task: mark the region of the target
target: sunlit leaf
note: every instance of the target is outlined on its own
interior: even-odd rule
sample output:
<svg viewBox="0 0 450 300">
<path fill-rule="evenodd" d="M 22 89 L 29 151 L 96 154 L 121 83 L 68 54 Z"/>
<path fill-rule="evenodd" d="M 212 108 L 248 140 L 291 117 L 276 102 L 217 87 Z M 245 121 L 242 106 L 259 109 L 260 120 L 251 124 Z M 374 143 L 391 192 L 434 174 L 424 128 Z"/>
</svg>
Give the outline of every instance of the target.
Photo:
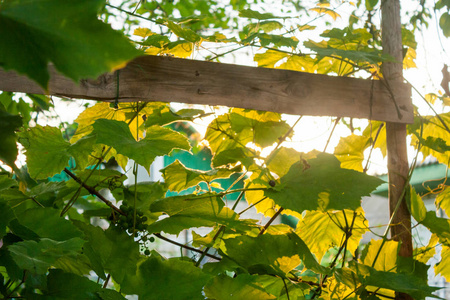
<svg viewBox="0 0 450 300">
<path fill-rule="evenodd" d="M 243 18 L 247 18 L 254 19 L 263 20 L 280 18 L 282 17 L 277 17 L 270 13 L 262 13 L 249 9 L 239 10 L 239 16 Z"/>
<path fill-rule="evenodd" d="M 13 69 L 28 76 L 46 89 L 49 80 L 48 63 L 53 63 L 56 69 L 66 76 L 76 81 L 87 77 L 94 78 L 103 73 L 124 66 L 126 62 L 140 54 L 122 34 L 111 29 L 110 25 L 103 23 L 97 16 L 99 10 L 105 3 L 100 0 L 74 0 L 62 2 L 57 0 L 31 1 L 22 0 L 2 2 L 0 12 L 0 36 L 2 36 L 0 47 L 0 64 L 6 70 Z"/>
<path fill-rule="evenodd" d="M 436 274 L 438 274 L 442 276 L 446 279 L 447 282 L 450 282 L 450 247 L 444 245 L 441 249 L 441 260 L 435 265 L 434 269 Z"/>
<path fill-rule="evenodd" d="M 321 261 L 322 257 L 330 248 L 342 246 L 346 236 L 345 230 L 352 233 L 347 242 L 347 250 L 353 254 L 357 248 L 361 240 L 364 233 L 368 231 L 368 223 L 361 208 L 356 211 L 345 210 L 345 214 L 341 211 L 330 213 L 326 213 L 318 211 L 310 211 L 305 214 L 302 219 L 298 222 L 296 232 L 308 246 L 312 253 Z"/>
<path fill-rule="evenodd" d="M 442 141 L 446 146 L 446 141 L 450 141 L 450 133 L 442 124 L 441 120 L 447 124 L 450 124 L 450 113 L 444 113 L 439 115 L 439 117 L 435 116 L 422 116 L 421 120 L 423 125 L 422 131 L 418 130 L 415 134 L 411 136 L 411 146 L 417 147 L 419 141 L 419 137 L 426 141 Z M 450 151 L 440 152 L 442 151 L 435 151 L 439 149 L 434 149 L 434 143 L 429 144 L 431 145 L 425 147 L 421 147 L 420 151 L 423 153 L 424 157 L 431 155 L 437 159 L 441 163 L 446 165 L 449 163 L 450 155 Z"/>
<path fill-rule="evenodd" d="M 396 272 L 397 266 L 397 257 L 399 249 L 399 242 L 395 241 L 391 241 L 375 240 L 372 239 L 369 244 L 367 244 L 362 253 L 361 258 L 362 263 L 369 266 L 374 268 L 379 271 Z M 372 264 L 375 260 L 375 265 Z"/>
<path fill-rule="evenodd" d="M 335 22 L 337 18 L 341 16 L 336 12 L 334 10 L 323 7 L 314 7 L 316 8 L 312 8 L 308 10 L 316 12 L 319 14 L 324 14 L 328 15 L 332 17 Z"/>
<path fill-rule="evenodd" d="M 223 168 L 219 168 L 208 171 L 202 171 L 191 169 L 186 167 L 180 162 L 177 159 L 176 161 L 163 169 L 161 171 L 166 183 L 169 190 L 178 192 L 203 182 L 209 183 L 215 179 L 224 178 L 228 178 L 233 174 L 241 171 L 241 167 L 239 166 L 232 169 Z"/>
<path fill-rule="evenodd" d="M 23 145 L 26 150 L 27 162 L 28 169 L 32 177 L 38 179 L 44 179 L 52 176 L 60 172 L 69 165 L 69 159 L 73 156 L 80 167 L 86 167 L 89 155 L 92 151 L 95 139 L 91 137 L 86 137 L 72 145 L 63 139 L 60 129 L 54 127 L 37 125 L 26 131 L 19 133 L 19 142 Z"/>
<path fill-rule="evenodd" d="M 179 37 L 185 39 L 185 40 L 193 43 L 201 41 L 201 37 L 189 28 L 183 28 L 182 26 L 171 21 L 167 21 L 166 26 L 174 33 Z"/>
<path fill-rule="evenodd" d="M 196 118 L 204 114 L 204 110 L 192 109 L 183 109 L 176 112 L 172 111 L 172 110 L 168 104 L 161 104 L 161 106 L 153 110 L 152 113 L 146 116 L 146 120 L 144 124 L 145 127 L 149 127 L 155 125 L 160 125 L 160 126 L 169 124 L 174 122 L 181 121 L 192 121 Z"/>
<path fill-rule="evenodd" d="M 445 12 L 441 15 L 441 16 L 439 20 L 439 25 L 441 28 L 444 35 L 444 36 L 449 37 L 450 37 L 450 14 Z"/>
<path fill-rule="evenodd" d="M 335 148 L 334 153 L 341 162 L 341 167 L 343 168 L 355 170 L 361 172 L 363 171 L 364 151 L 369 144 L 368 138 L 364 136 L 360 136 L 353 134 L 346 137 L 341 137 L 339 143 Z"/>
<path fill-rule="evenodd" d="M 370 194 L 376 187 L 382 183 L 380 179 L 352 170 L 344 169 L 340 168 L 340 163 L 337 158 L 329 154 L 321 153 L 315 158 L 293 164 L 287 174 L 280 179 L 280 185 L 274 188 L 265 190 L 265 195 L 274 200 L 276 204 L 300 213 L 305 210 L 320 210 L 325 211 L 333 209 L 339 210 L 344 209 L 357 209 L 360 205 L 361 198 Z"/>
<path fill-rule="evenodd" d="M 260 67 L 274 68 L 277 63 L 284 58 L 288 57 L 288 54 L 283 52 L 272 50 L 267 50 L 266 52 L 262 53 L 255 54 L 254 59 L 258 64 L 259 68 Z"/>
<path fill-rule="evenodd" d="M 442 192 L 437 195 L 435 201 L 437 209 L 438 208 L 442 208 L 445 212 L 448 215 L 446 216 L 450 215 L 450 187 L 446 187 Z"/>
<path fill-rule="evenodd" d="M 408 48 L 406 54 L 403 59 L 403 68 L 406 69 L 412 68 L 416 68 L 417 66 L 415 62 L 416 56 L 417 56 L 416 52 L 413 48 L 409 47 Z"/>
<path fill-rule="evenodd" d="M 409 195 L 410 195 L 410 197 L 407 201 L 408 207 L 410 210 L 411 214 L 417 222 L 422 222 L 426 217 L 427 211 L 424 203 L 422 199 L 417 193 L 414 188 L 411 187 Z"/>
<path fill-rule="evenodd" d="M 148 129 L 146 137 L 137 142 L 132 135 L 128 126 L 125 122 L 113 120 L 101 119 L 97 119 L 93 125 L 95 133 L 97 137 L 97 142 L 113 147 L 117 152 L 126 156 L 134 160 L 148 171 L 152 162 L 156 157 L 168 154 L 174 149 L 182 149 L 189 150 L 190 146 L 188 140 L 181 134 L 166 128 L 154 126 Z"/>
<path fill-rule="evenodd" d="M 414 249 L 414 251 L 413 255 L 414 259 L 425 264 L 436 254 L 436 246 L 439 240 L 437 236 L 433 233 L 432 235 L 428 244 L 428 245 Z"/>
</svg>

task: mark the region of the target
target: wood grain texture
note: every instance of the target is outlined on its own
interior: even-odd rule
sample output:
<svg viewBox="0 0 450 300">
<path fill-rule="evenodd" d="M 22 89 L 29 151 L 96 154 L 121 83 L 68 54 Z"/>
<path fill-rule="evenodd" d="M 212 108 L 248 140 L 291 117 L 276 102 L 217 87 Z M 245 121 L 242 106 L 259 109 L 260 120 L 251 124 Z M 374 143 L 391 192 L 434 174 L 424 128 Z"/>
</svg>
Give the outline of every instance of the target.
<svg viewBox="0 0 450 300">
<path fill-rule="evenodd" d="M 388 165 L 389 197 L 389 206 L 392 219 L 391 235 L 393 239 L 400 242 L 400 248 L 399 255 L 405 257 L 412 257 L 413 251 L 411 228 L 411 215 L 407 206 L 404 193 L 405 185 L 408 184 L 409 167 L 407 155 L 407 133 L 405 124 L 393 123 L 387 123 L 386 134 Z M 393 57 L 396 62 L 383 63 L 382 67 L 384 76 L 388 82 L 400 82 L 403 80 L 402 49 L 402 40 L 400 16 L 400 0 L 385 0 L 382 5 L 382 38 L 383 52 Z M 411 300 L 414 298 L 405 293 L 396 293 L 395 299 L 400 300 Z"/>
<path fill-rule="evenodd" d="M 405 123 L 411 123 L 413 119 L 413 107 L 410 100 L 411 88 L 405 83 L 392 84 L 387 88 L 385 82 L 312 74 L 286 70 L 250 67 L 156 56 L 144 56 L 136 59 L 119 71 L 119 101 L 155 101 L 228 106 L 302 115 L 351 117 Z M 117 75 L 112 73 L 102 75 L 97 80 L 83 80 L 78 85 L 58 73 L 50 67 L 51 77 L 48 94 L 75 98 L 112 101 L 116 98 Z M 30 80 L 13 72 L 5 72 L 0 69 L 0 90 L 31 93 L 45 93 L 42 89 Z M 392 98 L 393 93 L 400 115 Z"/>
</svg>

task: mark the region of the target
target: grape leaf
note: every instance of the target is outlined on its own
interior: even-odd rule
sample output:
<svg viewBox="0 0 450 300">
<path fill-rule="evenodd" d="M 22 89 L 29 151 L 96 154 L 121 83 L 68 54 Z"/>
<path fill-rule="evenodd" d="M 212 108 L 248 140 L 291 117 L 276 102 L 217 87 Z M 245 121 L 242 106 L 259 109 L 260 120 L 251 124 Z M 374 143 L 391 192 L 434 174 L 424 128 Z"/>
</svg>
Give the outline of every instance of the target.
<svg viewBox="0 0 450 300">
<path fill-rule="evenodd" d="M 428 286 L 427 281 L 414 275 L 410 274 L 397 273 L 391 272 L 379 271 L 368 266 L 359 264 L 351 260 L 349 263 L 350 268 L 356 275 L 363 284 L 392 290 L 404 293 L 411 295 L 414 299 L 419 300 L 425 299 L 425 297 L 430 297 L 437 298 L 432 293 L 440 288 Z"/>
<path fill-rule="evenodd" d="M 65 241 L 69 239 L 82 236 L 82 234 L 70 221 L 60 217 L 60 213 L 57 209 L 49 208 L 43 208 L 39 207 L 26 210 L 22 213 L 17 215 L 18 220 L 20 220 L 20 224 L 32 231 L 42 238 L 48 238 L 57 241 Z"/>
<path fill-rule="evenodd" d="M 158 221 L 150 225 L 147 230 L 150 232 L 158 232 L 163 231 L 172 234 L 178 234 L 184 229 L 195 227 L 212 227 L 217 224 L 221 224 L 234 229 L 245 231 L 254 227 L 254 220 L 239 220 L 239 216 L 232 210 L 224 206 L 223 201 L 215 195 L 202 194 L 197 196 L 194 195 L 169 197 L 152 203 L 150 208 L 151 212 L 164 212 L 171 216 Z"/>
<path fill-rule="evenodd" d="M 119 293 L 110 289 L 103 289 L 101 285 L 96 283 L 85 277 L 79 276 L 72 273 L 67 273 L 58 269 L 52 269 L 47 276 L 47 287 L 44 294 L 47 299 L 70 299 L 74 300 L 83 299 L 104 299 L 113 300 L 126 299 Z"/>
<path fill-rule="evenodd" d="M 208 171 L 203 171 L 191 169 L 186 167 L 180 162 L 178 160 L 161 170 L 162 175 L 169 190 L 179 192 L 188 188 L 196 185 L 202 182 L 212 183 L 210 182 L 214 180 L 221 178 L 228 178 L 233 174 L 242 170 L 243 169 L 239 166 L 232 169 L 219 168 Z"/>
<path fill-rule="evenodd" d="M 341 162 L 341 167 L 343 168 L 355 170 L 363 173 L 363 168 L 362 164 L 364 159 L 364 150 L 369 146 L 369 142 L 368 138 L 364 136 L 360 136 L 353 134 L 346 137 L 341 137 L 339 143 L 335 148 L 334 153 Z"/>
<path fill-rule="evenodd" d="M 243 18 L 247 18 L 261 20 L 274 19 L 279 18 L 283 18 L 281 17 L 277 17 L 270 13 L 262 13 L 249 9 L 244 9 L 239 11 L 239 16 Z"/>
<path fill-rule="evenodd" d="M 442 192 L 438 194 L 435 200 L 437 208 L 442 208 L 445 212 L 447 216 L 450 215 L 450 187 L 447 186 Z"/>
<path fill-rule="evenodd" d="M 171 299 L 176 300 L 193 299 L 204 299 L 202 292 L 203 287 L 211 277 L 211 275 L 204 273 L 201 269 L 194 266 L 192 262 L 185 261 L 175 258 L 164 260 L 153 254 L 151 257 L 141 262 L 135 275 L 126 277 L 125 281 L 121 284 L 121 288 L 124 293 L 131 294 L 138 294 L 140 299 Z"/>
<path fill-rule="evenodd" d="M 327 270 L 317 262 L 304 242 L 294 233 L 283 235 L 271 235 L 267 233 L 256 237 L 242 236 L 225 240 L 224 253 L 228 258 L 246 269 L 251 273 L 275 275 L 285 278 L 287 273 L 296 267 L 302 262 L 306 268 L 318 273 L 327 273 Z"/>
<path fill-rule="evenodd" d="M 371 266 L 377 270 L 381 271 L 392 272 L 397 272 L 397 258 L 399 250 L 399 242 L 395 241 L 385 241 L 383 244 L 383 240 L 371 240 L 369 244 L 367 244 L 362 252 L 361 258 L 361 262 L 365 265 Z M 373 263 L 376 257 L 375 266 Z M 379 250 L 382 246 L 381 251 Z"/>
<path fill-rule="evenodd" d="M 53 127 L 36 125 L 36 127 L 31 128 L 27 131 L 18 133 L 19 141 L 26 149 L 27 163 L 28 169 L 32 177 L 38 179 L 45 179 L 61 172 L 65 167 L 69 165 L 69 158 L 74 157 L 78 166 L 82 168 L 86 166 L 88 162 L 88 157 L 92 150 L 93 145 L 96 140 L 92 137 L 87 137 L 78 141 L 72 145 L 63 139 L 60 129 Z"/>
<path fill-rule="evenodd" d="M 125 122 L 105 119 L 97 119 L 93 125 L 95 134 L 97 135 L 97 142 L 113 147 L 117 152 L 126 156 L 134 160 L 148 171 L 152 162 L 156 157 L 168 154 L 174 149 L 180 149 L 189 150 L 190 146 L 188 140 L 181 134 L 169 129 L 157 126 L 153 126 L 148 129 L 146 137 L 139 141 L 135 140 L 128 126 Z"/>
<path fill-rule="evenodd" d="M 265 190 L 265 195 L 274 200 L 280 206 L 300 213 L 306 210 L 320 210 L 325 211 L 333 209 L 337 210 L 346 209 L 350 209 L 354 210 L 360 207 L 360 202 L 362 197 L 370 194 L 376 187 L 382 183 L 382 180 L 353 170 L 344 169 L 340 168 L 340 162 L 335 156 L 321 152 L 318 156 L 307 161 L 298 162 L 292 165 L 288 173 L 284 176 L 280 178 L 280 184 L 274 188 Z"/>
<path fill-rule="evenodd" d="M 7 164 L 11 166 L 15 166 L 14 163 L 16 159 L 18 152 L 16 142 L 16 137 L 14 131 L 22 126 L 22 119 L 20 116 L 16 115 L 9 114 L 9 113 L 0 109 L 0 141 L 1 139 L 0 148 L 0 160 Z"/>
<path fill-rule="evenodd" d="M 447 281 L 450 281 L 450 247 L 446 246 L 443 246 L 441 250 L 441 259 L 439 263 L 434 266 L 436 276 L 438 274 L 439 274 L 443 276 Z"/>
<path fill-rule="evenodd" d="M 222 300 L 235 299 L 239 300 L 258 299 L 266 300 L 269 299 L 276 299 L 276 297 L 266 292 L 258 283 L 259 276 L 246 274 L 241 274 L 233 278 L 226 275 L 217 276 L 206 285 L 204 290 L 207 297 L 218 300 Z"/>
<path fill-rule="evenodd" d="M 368 223 L 361 208 L 356 211 L 345 210 L 345 216 L 343 211 L 333 212 L 310 211 L 306 212 L 303 218 L 298 222 L 296 232 L 320 261 L 325 253 L 331 248 L 335 246 L 340 247 L 344 241 L 346 234 L 344 230 L 353 224 L 351 231 L 351 235 L 347 242 L 347 250 L 354 254 L 364 233 L 368 231 Z M 353 223 L 354 216 L 355 218 Z"/>
<path fill-rule="evenodd" d="M 14 260 L 19 267 L 30 271 L 37 274 L 45 274 L 48 268 L 54 264 L 58 259 L 68 255 L 76 255 L 81 248 L 84 242 L 85 241 L 79 238 L 74 238 L 59 242 L 49 239 L 44 238 L 39 241 L 28 240 L 16 243 L 8 247 L 9 250 Z"/>
<path fill-rule="evenodd" d="M 58 71 L 75 81 L 88 77 L 95 78 L 102 73 L 121 67 L 127 62 L 140 54 L 127 40 L 122 34 L 111 29 L 110 25 L 104 23 L 97 18 L 98 10 L 105 4 L 102 0 L 71 0 L 63 2 L 56 0 L 45 0 L 37 1 L 19 0 L 17 1 L 2 1 L 0 12 L 0 34 L 2 38 L 0 44 L 0 65 L 6 70 L 13 69 L 29 77 L 46 89 L 49 82 L 48 63 L 52 62 Z"/>
</svg>

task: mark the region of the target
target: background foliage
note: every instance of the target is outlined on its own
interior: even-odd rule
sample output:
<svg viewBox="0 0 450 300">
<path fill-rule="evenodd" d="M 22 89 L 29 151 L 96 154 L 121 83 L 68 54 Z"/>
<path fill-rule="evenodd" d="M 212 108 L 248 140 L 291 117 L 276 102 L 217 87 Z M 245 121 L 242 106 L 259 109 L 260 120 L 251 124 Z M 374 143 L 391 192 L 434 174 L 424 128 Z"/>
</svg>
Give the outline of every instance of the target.
<svg viewBox="0 0 450 300">
<path fill-rule="evenodd" d="M 222 114 L 215 114 L 208 126 L 203 142 L 213 153 L 211 171 L 191 170 L 178 161 L 162 169 L 164 182 L 137 182 L 125 186 L 126 172 L 103 167 L 112 158 L 125 170 L 129 159 L 134 161 L 134 176 L 139 164 L 148 171 L 154 158 L 177 151 L 197 151 L 200 146 L 168 125 L 175 122 L 190 122 L 207 115 L 199 109 L 176 110 L 166 103 L 121 103 L 116 107 L 102 102 L 86 108 L 72 124 L 61 123 L 59 127 L 37 125 L 38 118 L 53 108 L 53 99 L 39 95 L 19 95 L 3 92 L 0 96 L 0 158 L 3 163 L 0 178 L 0 293 L 4 299 L 22 297 L 29 299 L 120 299 L 132 294 L 147 299 L 389 299 L 397 292 L 407 293 L 416 299 L 424 299 L 438 289 L 427 285 L 427 262 L 440 245 L 441 261 L 433 269 L 450 281 L 450 224 L 448 219 L 426 211 L 422 198 L 411 188 L 404 188 L 413 218 L 434 233 L 427 246 L 418 245 L 413 258 L 398 257 L 399 245 L 386 234 L 366 245 L 360 245 L 362 235 L 371 230 L 361 205 L 361 198 L 370 194 L 383 181 L 367 174 L 367 149 L 379 148 L 386 155 L 385 128 L 381 122 L 369 122 L 366 128 L 355 131 L 351 121 L 336 119 L 352 128 L 352 134 L 341 139 L 333 154 L 316 151 L 301 153 L 283 144 L 294 135 L 294 129 L 277 113 L 232 108 Z M 54 0 L 3 0 L 0 4 L 0 67 L 25 74 L 47 89 L 49 79 L 47 65 L 52 62 L 57 70 L 73 80 L 90 77 L 122 67 L 128 60 L 143 54 L 201 58 L 219 62 L 247 48 L 258 66 L 317 73 L 378 79 L 382 77 L 381 62 L 391 59 L 381 53 L 380 30 L 375 18 L 380 9 L 380 1 L 328 2 L 279 1 L 276 12 L 271 1 L 232 0 L 228 1 L 150 1 Z M 430 154 L 448 166 L 450 149 L 449 112 L 430 116 L 416 115 L 414 124 L 410 125 L 411 145 L 426 156 Z M 434 11 L 440 13 L 439 24 L 445 37 L 450 35 L 450 2 L 439 0 L 433 8 L 420 1 L 417 10 L 407 10 L 408 21 L 403 28 L 404 68 L 415 68 L 416 32 L 428 24 Z M 192 245 L 177 245 L 198 253 L 193 257 L 163 257 L 152 244 L 155 238 L 175 243 L 163 235 L 200 227 L 210 227 L 208 235 L 194 234 Z M 226 197 L 231 193 L 239 193 L 239 197 L 270 219 L 266 224 L 245 217 Z M 437 192 L 436 205 L 449 214 L 450 189 L 443 183 Z M 231 186 L 225 190 L 215 180 L 237 174 L 246 181 L 243 190 Z M 296 228 L 271 223 L 280 214 L 295 216 L 299 221 Z M 450 95 L 435 91 L 423 97 L 431 105 L 437 102 L 448 105 Z M 342 18 L 339 13 L 341 5 L 350 12 L 344 27 L 333 27 L 332 22 Z M 167 192 L 180 192 L 191 187 L 197 187 L 192 194 L 166 197 Z M 19 152 L 26 155 L 26 165 L 15 164 Z M 115 32 L 108 23 L 121 28 Z"/>
</svg>

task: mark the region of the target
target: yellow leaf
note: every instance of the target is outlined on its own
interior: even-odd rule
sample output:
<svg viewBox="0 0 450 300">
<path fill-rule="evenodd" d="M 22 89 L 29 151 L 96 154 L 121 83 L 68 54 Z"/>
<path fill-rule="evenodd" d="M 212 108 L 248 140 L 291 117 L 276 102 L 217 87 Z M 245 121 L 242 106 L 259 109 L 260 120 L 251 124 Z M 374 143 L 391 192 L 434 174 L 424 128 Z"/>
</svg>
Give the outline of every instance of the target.
<svg viewBox="0 0 450 300">
<path fill-rule="evenodd" d="M 295 255 L 291 257 L 284 256 L 277 259 L 274 263 L 279 269 L 285 273 L 287 273 L 294 269 L 295 268 L 300 265 L 301 261 L 299 255 Z"/>
<path fill-rule="evenodd" d="M 427 246 L 419 247 L 421 248 L 416 248 L 414 249 L 414 253 L 413 255 L 414 259 L 425 264 L 436 254 L 436 246 L 439 240 L 439 239 L 436 234 L 432 234 L 432 235 Z"/>
<path fill-rule="evenodd" d="M 285 63 L 281 64 L 278 68 L 283 69 L 298 71 L 304 72 L 313 73 L 317 70 L 317 66 L 316 61 L 309 56 L 301 56 L 293 55 L 289 57 Z"/>
<path fill-rule="evenodd" d="M 221 185 L 221 184 L 217 182 L 213 182 L 209 184 L 211 185 L 210 186 L 217 189 L 222 190 L 224 190 Z"/>
<path fill-rule="evenodd" d="M 178 43 L 174 46 L 167 48 L 166 47 L 162 53 L 170 54 L 176 57 L 182 58 L 186 58 L 190 56 L 192 54 L 193 48 L 193 43 L 189 42 L 185 42 L 181 43 Z"/>
<path fill-rule="evenodd" d="M 424 203 L 421 197 L 416 193 L 415 189 L 411 187 L 410 190 L 410 204 L 411 214 L 418 223 L 422 222 L 426 217 L 426 215 L 427 211 Z"/>
<path fill-rule="evenodd" d="M 448 186 L 439 194 L 438 194 L 435 200 L 436 206 L 438 208 L 442 208 L 449 217 L 450 213 L 450 187 Z"/>
<path fill-rule="evenodd" d="M 434 267 L 436 275 L 437 274 L 439 274 L 445 278 L 447 282 L 450 282 L 450 247 L 446 246 L 442 246 L 441 253 L 441 261 Z"/>
<path fill-rule="evenodd" d="M 313 11 L 318 13 L 319 14 L 324 14 L 328 15 L 332 17 L 335 22 L 338 17 L 340 18 L 341 16 L 339 14 L 332 10 L 324 7 L 314 7 L 316 8 L 311 8 L 310 11 Z"/>
<path fill-rule="evenodd" d="M 436 100 L 437 98 L 438 100 L 438 96 L 437 95 L 433 93 L 428 93 L 430 94 L 427 94 L 424 96 L 426 101 L 432 104 L 434 104 Z"/>
<path fill-rule="evenodd" d="M 150 36 L 154 34 L 149 28 L 145 28 L 139 27 L 134 30 L 133 35 L 139 36 L 144 38 Z"/>
<path fill-rule="evenodd" d="M 371 240 L 369 244 L 367 244 L 362 253 L 361 259 L 361 263 L 372 267 L 375 257 L 378 257 L 373 267 L 377 270 L 382 271 L 392 272 L 396 272 L 397 262 L 397 256 L 399 249 L 399 243 L 396 241 L 386 241 L 383 245 L 383 240 Z M 382 245 L 381 252 L 379 250 Z"/>
<path fill-rule="evenodd" d="M 274 68 L 277 63 L 288 56 L 288 54 L 283 52 L 271 50 L 268 50 L 264 53 L 255 54 L 254 59 L 258 64 L 258 67 L 261 67 Z"/>
<path fill-rule="evenodd" d="M 436 116 L 423 116 L 424 121 L 423 128 L 422 137 L 425 141 L 429 137 L 436 139 L 439 138 L 445 141 L 450 141 L 450 134 L 443 126 L 440 119 Z M 428 147 L 421 147 L 421 151 L 424 158 L 430 155 L 434 156 L 439 162 L 448 165 L 450 158 L 450 151 L 443 152 L 439 152 L 432 149 Z M 450 113 L 444 113 L 439 115 L 442 120 L 447 124 L 450 124 Z M 411 146 L 417 147 L 418 141 L 417 137 L 413 134 L 411 137 Z"/>
<path fill-rule="evenodd" d="M 163 50 L 159 48 L 155 47 L 150 47 L 146 49 L 145 52 L 148 55 L 157 55 L 161 53 L 162 53 Z"/>
<path fill-rule="evenodd" d="M 364 216 L 364 211 L 360 208 L 355 211 L 345 210 L 345 214 L 341 211 L 330 213 L 318 211 L 310 211 L 305 214 L 302 220 L 300 220 L 297 226 L 296 232 L 307 245 L 313 254 L 315 254 L 319 261 L 320 262 L 324 254 L 331 248 L 335 246 L 341 246 L 345 238 L 345 230 L 348 224 L 349 228 L 356 213 L 351 234 L 351 235 L 347 243 L 347 248 L 352 254 L 356 250 L 363 235 L 368 229 L 368 223 Z"/>
<path fill-rule="evenodd" d="M 375 143 L 374 148 L 377 148 L 381 150 L 383 157 L 386 157 L 387 152 L 386 135 L 386 127 L 384 123 L 385 122 L 375 121 L 371 121 L 368 125 L 364 130 L 363 132 L 363 136 L 367 137 L 372 144 L 375 139 Z"/>
<path fill-rule="evenodd" d="M 346 137 L 341 137 L 339 143 L 335 148 L 334 153 L 337 158 L 341 161 L 341 167 L 344 168 L 351 169 L 362 172 L 363 170 L 364 151 L 369 145 L 369 138 L 364 136 L 360 136 L 353 134 Z"/>
<path fill-rule="evenodd" d="M 416 58 L 416 52 L 413 48 L 409 47 L 405 56 L 403 60 L 403 67 L 404 69 L 415 68 L 417 67 L 414 61 Z"/>
</svg>

